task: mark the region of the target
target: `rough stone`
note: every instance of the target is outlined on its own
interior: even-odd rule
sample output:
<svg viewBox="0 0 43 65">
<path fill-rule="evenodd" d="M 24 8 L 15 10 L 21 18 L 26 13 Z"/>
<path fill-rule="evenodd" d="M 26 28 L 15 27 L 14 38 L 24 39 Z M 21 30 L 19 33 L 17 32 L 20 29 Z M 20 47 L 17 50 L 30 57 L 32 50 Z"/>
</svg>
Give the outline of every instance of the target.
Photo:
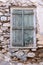
<svg viewBox="0 0 43 65">
<path fill-rule="evenodd" d="M 9 52 L 12 53 L 14 53 L 16 50 L 16 52 L 20 49 L 16 48 L 9 48 Z"/>
<path fill-rule="evenodd" d="M 27 50 L 22 50 L 27 54 L 30 50 L 29 49 Z"/>
<path fill-rule="evenodd" d="M 9 56 L 7 54 L 5 57 L 5 61 L 10 61 L 11 60 Z"/>
<path fill-rule="evenodd" d="M 30 50 L 35 51 L 36 51 L 36 48 L 34 48 Z"/>
<path fill-rule="evenodd" d="M 31 63 L 27 63 L 29 64 L 25 64 L 28 65 L 33 65 Z"/>
<path fill-rule="evenodd" d="M 2 49 L 2 53 L 5 53 L 8 52 L 4 49 Z"/>
<path fill-rule="evenodd" d="M 35 57 L 35 53 L 31 52 L 30 51 L 27 55 L 27 57 Z"/>
<path fill-rule="evenodd" d="M 9 65 L 11 64 L 7 61 L 2 61 L 0 64 L 1 65 Z"/>
<path fill-rule="evenodd" d="M 37 45 L 38 44 L 43 44 L 43 41 L 38 41 Z"/>
<path fill-rule="evenodd" d="M 40 62 L 39 65 L 43 65 L 43 62 Z"/>
<path fill-rule="evenodd" d="M 17 63 L 17 65 L 23 65 L 23 63 Z"/>
<path fill-rule="evenodd" d="M 43 57 L 43 52 L 39 54 L 39 57 Z"/>
<path fill-rule="evenodd" d="M 37 63 L 33 63 L 32 65 L 39 65 Z"/>
<path fill-rule="evenodd" d="M 3 36 L 2 37 L 1 35 L 0 40 L 3 41 Z"/>
<path fill-rule="evenodd" d="M 2 25 L 1 21 L 0 24 L 1 25 Z"/>
<path fill-rule="evenodd" d="M 0 55 L 0 60 L 4 60 L 4 56 L 1 52 Z"/>
<path fill-rule="evenodd" d="M 12 53 L 13 58 L 15 56 L 19 59 L 23 61 L 26 61 L 27 59 L 27 55 L 22 51 L 17 51 L 19 52 Z"/>
<path fill-rule="evenodd" d="M 0 33 L 2 33 L 2 30 L 0 28 Z"/>
<path fill-rule="evenodd" d="M 17 53 L 16 51 L 16 55 L 19 57 L 24 55 L 24 52 L 20 51 L 18 51 Z"/>
<path fill-rule="evenodd" d="M 6 37 L 10 37 L 10 35 L 8 34 L 6 34 L 2 36 Z"/>
<path fill-rule="evenodd" d="M 24 55 L 25 54 L 21 51 L 18 51 L 14 53 L 14 51 L 11 51 L 12 56 L 17 56 L 18 58 Z M 13 52 L 13 53 L 12 54 L 12 52 Z"/>
<path fill-rule="evenodd" d="M 3 26 L 10 27 L 10 23 L 4 23 Z"/>
<path fill-rule="evenodd" d="M 7 27 L 3 26 L 0 28 L 5 31 L 5 30 L 9 29 Z"/>
</svg>

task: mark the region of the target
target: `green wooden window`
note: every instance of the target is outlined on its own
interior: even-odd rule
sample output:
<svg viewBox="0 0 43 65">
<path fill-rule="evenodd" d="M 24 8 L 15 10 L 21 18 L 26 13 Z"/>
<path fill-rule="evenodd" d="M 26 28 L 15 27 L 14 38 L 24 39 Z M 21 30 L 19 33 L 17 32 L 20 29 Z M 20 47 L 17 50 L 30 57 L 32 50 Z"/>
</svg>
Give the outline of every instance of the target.
<svg viewBox="0 0 43 65">
<path fill-rule="evenodd" d="M 13 9 L 12 16 L 12 45 L 14 46 L 21 47 L 19 46 L 24 47 L 26 47 L 32 45 L 34 42 L 34 23 L 33 19 L 34 15 L 33 10 L 20 10 L 16 9 L 18 10 Z"/>
</svg>

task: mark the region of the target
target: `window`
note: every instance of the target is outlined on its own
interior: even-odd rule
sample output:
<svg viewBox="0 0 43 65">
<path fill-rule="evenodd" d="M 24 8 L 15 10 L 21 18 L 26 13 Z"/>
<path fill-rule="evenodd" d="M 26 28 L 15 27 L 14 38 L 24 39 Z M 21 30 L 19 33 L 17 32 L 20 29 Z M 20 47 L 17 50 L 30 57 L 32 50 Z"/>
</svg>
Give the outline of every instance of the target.
<svg viewBox="0 0 43 65">
<path fill-rule="evenodd" d="M 36 45 L 36 35 L 35 37 L 36 33 L 35 25 L 34 16 L 34 12 L 32 8 L 31 10 L 25 9 L 15 9 L 17 8 L 11 10 L 13 11 L 10 13 L 12 13 L 11 16 L 11 39 L 12 41 L 11 42 L 12 46 L 17 47 L 32 47 L 35 43 Z"/>
</svg>

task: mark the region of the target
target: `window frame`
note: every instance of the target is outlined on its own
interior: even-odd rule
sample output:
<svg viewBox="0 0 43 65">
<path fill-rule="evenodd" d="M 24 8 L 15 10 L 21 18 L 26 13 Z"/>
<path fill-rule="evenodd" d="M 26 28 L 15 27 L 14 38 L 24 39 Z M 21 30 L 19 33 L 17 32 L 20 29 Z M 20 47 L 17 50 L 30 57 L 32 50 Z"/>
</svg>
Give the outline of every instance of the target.
<svg viewBox="0 0 43 65">
<path fill-rule="evenodd" d="M 23 8 L 19 7 L 21 8 L 17 7 L 15 8 L 13 7 L 10 9 L 11 13 L 10 11 L 11 14 L 10 19 L 11 17 L 10 22 L 11 27 L 10 30 L 10 47 L 13 48 L 36 48 L 36 8 L 24 8 L 26 7 Z M 33 47 L 24 47 L 26 46 L 22 47 L 18 47 L 12 46 L 12 12 L 14 8 L 16 10 L 17 9 L 24 10 L 22 9 L 27 10 L 33 10 L 34 14 L 33 20 L 35 21 L 33 22 L 34 24 L 34 40 Z"/>
</svg>

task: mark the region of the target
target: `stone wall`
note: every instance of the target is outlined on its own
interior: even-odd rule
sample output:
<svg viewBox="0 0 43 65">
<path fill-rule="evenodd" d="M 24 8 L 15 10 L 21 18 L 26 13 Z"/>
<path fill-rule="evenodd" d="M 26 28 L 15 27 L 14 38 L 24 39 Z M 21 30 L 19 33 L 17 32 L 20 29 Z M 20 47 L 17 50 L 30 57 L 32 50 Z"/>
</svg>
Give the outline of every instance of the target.
<svg viewBox="0 0 43 65">
<path fill-rule="evenodd" d="M 17 49 L 13 48 L 9 48 L 10 42 L 10 20 L 8 18 L 10 18 L 10 16 L 8 16 L 7 20 L 5 21 L 1 21 L 0 19 L 0 59 L 3 60 L 9 61 L 9 62 L 17 64 L 15 63 L 21 63 L 28 64 L 29 62 L 33 63 L 34 61 L 34 63 L 38 62 L 39 63 L 41 61 L 43 61 L 43 36 L 38 33 L 37 36 L 38 41 L 37 44 L 37 49 L 28 49 L 30 48 L 26 49 L 27 48 L 23 49 L 21 49 L 15 48 Z M 15 61 L 15 62 L 14 63 L 14 61 Z"/>
</svg>

